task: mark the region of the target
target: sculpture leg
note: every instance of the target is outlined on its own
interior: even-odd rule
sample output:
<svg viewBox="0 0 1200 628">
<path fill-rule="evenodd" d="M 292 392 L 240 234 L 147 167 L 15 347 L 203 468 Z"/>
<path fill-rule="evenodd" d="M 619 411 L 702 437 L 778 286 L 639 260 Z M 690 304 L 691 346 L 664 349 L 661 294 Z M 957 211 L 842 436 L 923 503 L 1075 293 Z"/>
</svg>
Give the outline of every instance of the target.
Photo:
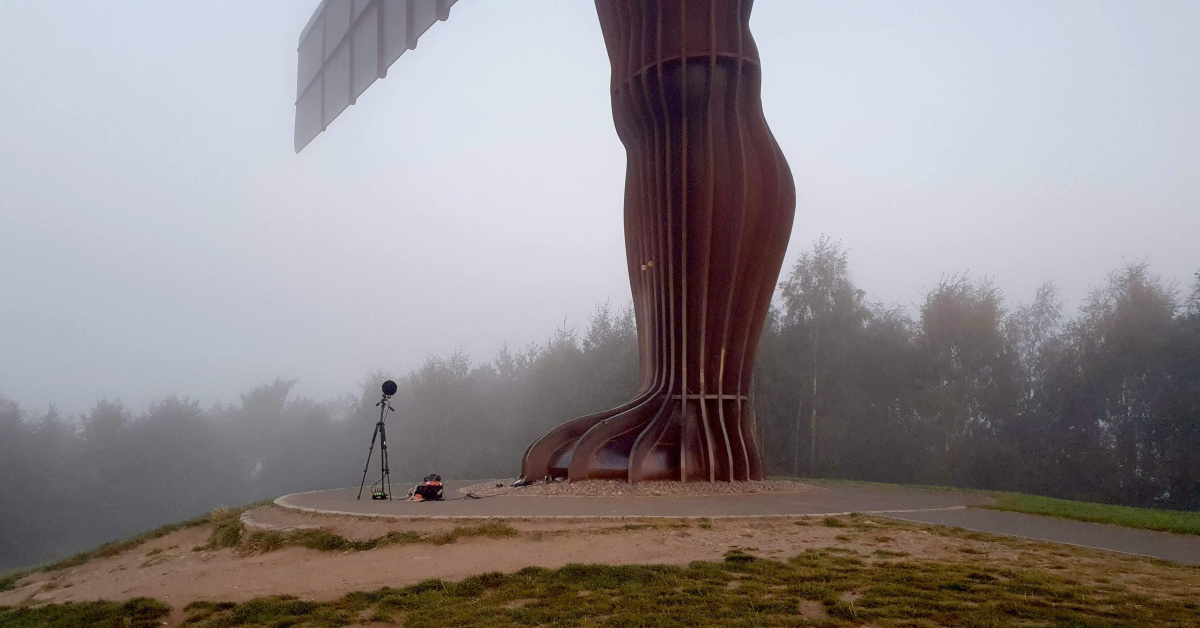
<svg viewBox="0 0 1200 628">
<path fill-rule="evenodd" d="M 597 0 L 597 6 L 613 66 L 612 104 L 618 133 L 627 151 L 625 222 L 628 267 L 638 325 L 641 385 L 638 396 L 620 407 L 565 423 L 531 444 L 522 461 L 525 478 L 661 480 L 743 480 L 763 477 L 749 393 L 756 349 L 789 238 L 794 212 L 794 190 L 790 171 L 763 117 L 760 98 L 760 69 L 748 28 L 749 0 L 679 0 L 672 2 Z"/>
</svg>

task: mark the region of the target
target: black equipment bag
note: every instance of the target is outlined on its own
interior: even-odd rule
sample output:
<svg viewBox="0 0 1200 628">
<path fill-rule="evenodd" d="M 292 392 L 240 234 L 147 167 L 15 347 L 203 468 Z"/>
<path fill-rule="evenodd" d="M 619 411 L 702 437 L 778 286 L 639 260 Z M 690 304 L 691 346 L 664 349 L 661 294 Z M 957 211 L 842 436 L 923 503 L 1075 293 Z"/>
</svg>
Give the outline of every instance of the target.
<svg viewBox="0 0 1200 628">
<path fill-rule="evenodd" d="M 440 475 L 432 474 L 424 478 L 424 483 L 416 487 L 414 491 L 415 495 L 419 495 L 422 500 L 427 501 L 440 501 L 444 499 L 444 493 Z"/>
</svg>

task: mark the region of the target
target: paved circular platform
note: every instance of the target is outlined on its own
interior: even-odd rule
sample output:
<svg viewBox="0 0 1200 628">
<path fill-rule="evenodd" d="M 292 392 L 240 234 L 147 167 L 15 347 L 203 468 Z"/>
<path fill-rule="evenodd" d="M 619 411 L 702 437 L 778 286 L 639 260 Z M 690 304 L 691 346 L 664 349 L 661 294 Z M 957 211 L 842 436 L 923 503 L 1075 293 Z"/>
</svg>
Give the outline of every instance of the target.
<svg viewBox="0 0 1200 628">
<path fill-rule="evenodd" d="M 945 525 L 973 530 L 1140 555 L 1188 563 L 1200 563 L 1200 536 L 1173 534 L 972 507 L 989 502 L 986 496 L 954 492 L 874 485 L 815 482 L 812 490 L 794 493 L 767 493 L 697 496 L 536 496 L 513 494 L 477 499 L 464 498 L 456 489 L 479 482 L 451 482 L 446 485 L 447 502 L 426 502 L 356 500 L 357 488 L 335 489 L 286 495 L 274 501 L 280 507 L 314 513 L 400 519 L 442 519 L 635 518 L 658 517 L 672 518 L 787 517 L 843 514 L 857 512 L 928 524 Z"/>
<path fill-rule="evenodd" d="M 924 491 L 887 487 L 854 486 L 833 484 L 815 486 L 810 490 L 793 493 L 753 493 L 729 495 L 679 496 L 533 496 L 513 494 L 475 499 L 465 498 L 456 489 L 478 482 L 451 482 L 446 485 L 447 500 L 440 502 L 385 501 L 356 498 L 357 488 L 325 490 L 284 496 L 275 501 L 281 507 L 320 513 L 395 518 L 554 518 L 739 517 L 796 516 L 857 512 L 872 513 L 959 508 L 985 500 L 979 497 L 947 491 Z"/>
<path fill-rule="evenodd" d="M 545 518 L 587 519 L 602 518 L 729 518 L 733 516 L 791 516 L 844 513 L 893 513 L 902 510 L 924 510 L 965 507 L 972 503 L 979 503 L 982 498 L 946 491 L 925 491 L 857 486 L 817 486 L 804 492 L 761 492 L 757 494 L 689 496 L 615 496 L 597 497 L 505 495 L 474 500 L 464 497 L 457 489 L 473 483 L 447 483 L 445 502 L 380 501 L 354 498 L 359 489 L 335 489 L 282 496 L 275 501 L 278 506 L 312 512 L 403 519 L 514 519 Z"/>
</svg>

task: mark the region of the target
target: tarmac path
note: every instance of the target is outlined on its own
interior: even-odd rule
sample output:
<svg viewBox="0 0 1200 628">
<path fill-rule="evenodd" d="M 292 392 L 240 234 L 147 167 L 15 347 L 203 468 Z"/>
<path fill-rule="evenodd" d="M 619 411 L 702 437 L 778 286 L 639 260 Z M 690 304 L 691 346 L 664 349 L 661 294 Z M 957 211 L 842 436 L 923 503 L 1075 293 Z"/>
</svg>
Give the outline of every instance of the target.
<svg viewBox="0 0 1200 628">
<path fill-rule="evenodd" d="M 896 519 L 948 526 L 1024 538 L 1040 540 L 1151 557 L 1183 563 L 1200 564 L 1200 536 L 1168 533 L 1030 514 L 977 508 L 938 511 L 931 510 L 883 515 Z"/>
<path fill-rule="evenodd" d="M 274 502 L 281 507 L 316 513 L 395 518 L 471 519 L 478 518 L 702 518 L 834 515 L 855 512 L 905 520 L 1140 555 L 1185 563 L 1200 564 L 1200 536 L 1182 535 L 974 507 L 989 502 L 986 496 L 957 492 L 870 485 L 812 482 L 816 489 L 804 492 L 700 496 L 533 496 L 507 495 L 476 499 L 463 498 L 456 489 L 478 482 L 451 482 L 446 484 L 447 502 L 425 502 L 356 500 L 357 488 L 337 489 L 285 495 Z"/>
</svg>

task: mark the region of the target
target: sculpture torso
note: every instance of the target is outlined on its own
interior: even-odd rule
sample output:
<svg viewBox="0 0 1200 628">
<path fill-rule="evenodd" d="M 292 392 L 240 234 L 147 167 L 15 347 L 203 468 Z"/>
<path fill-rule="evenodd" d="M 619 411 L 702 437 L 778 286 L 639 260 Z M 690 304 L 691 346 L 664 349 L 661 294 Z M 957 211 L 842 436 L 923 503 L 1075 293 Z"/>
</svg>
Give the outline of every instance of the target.
<svg viewBox="0 0 1200 628">
<path fill-rule="evenodd" d="M 618 408 L 568 422 L 539 439 L 527 451 L 521 468 L 526 479 L 543 477 L 710 480 L 758 479 L 762 473 L 749 394 L 754 355 L 790 234 L 794 208 L 794 190 L 787 165 L 763 118 L 760 99 L 758 54 L 748 28 L 751 0 L 597 0 L 597 8 L 611 63 L 614 121 L 627 153 L 625 220 L 627 258 L 641 349 L 641 393 Z"/>
<path fill-rule="evenodd" d="M 597 0 L 596 4 L 612 68 L 612 89 L 617 89 L 636 76 L 642 76 L 653 67 L 675 63 L 684 58 L 705 60 L 712 56 L 758 64 L 758 51 L 748 28 L 752 0 L 667 0 L 660 2 L 644 2 L 632 0 Z"/>
</svg>

